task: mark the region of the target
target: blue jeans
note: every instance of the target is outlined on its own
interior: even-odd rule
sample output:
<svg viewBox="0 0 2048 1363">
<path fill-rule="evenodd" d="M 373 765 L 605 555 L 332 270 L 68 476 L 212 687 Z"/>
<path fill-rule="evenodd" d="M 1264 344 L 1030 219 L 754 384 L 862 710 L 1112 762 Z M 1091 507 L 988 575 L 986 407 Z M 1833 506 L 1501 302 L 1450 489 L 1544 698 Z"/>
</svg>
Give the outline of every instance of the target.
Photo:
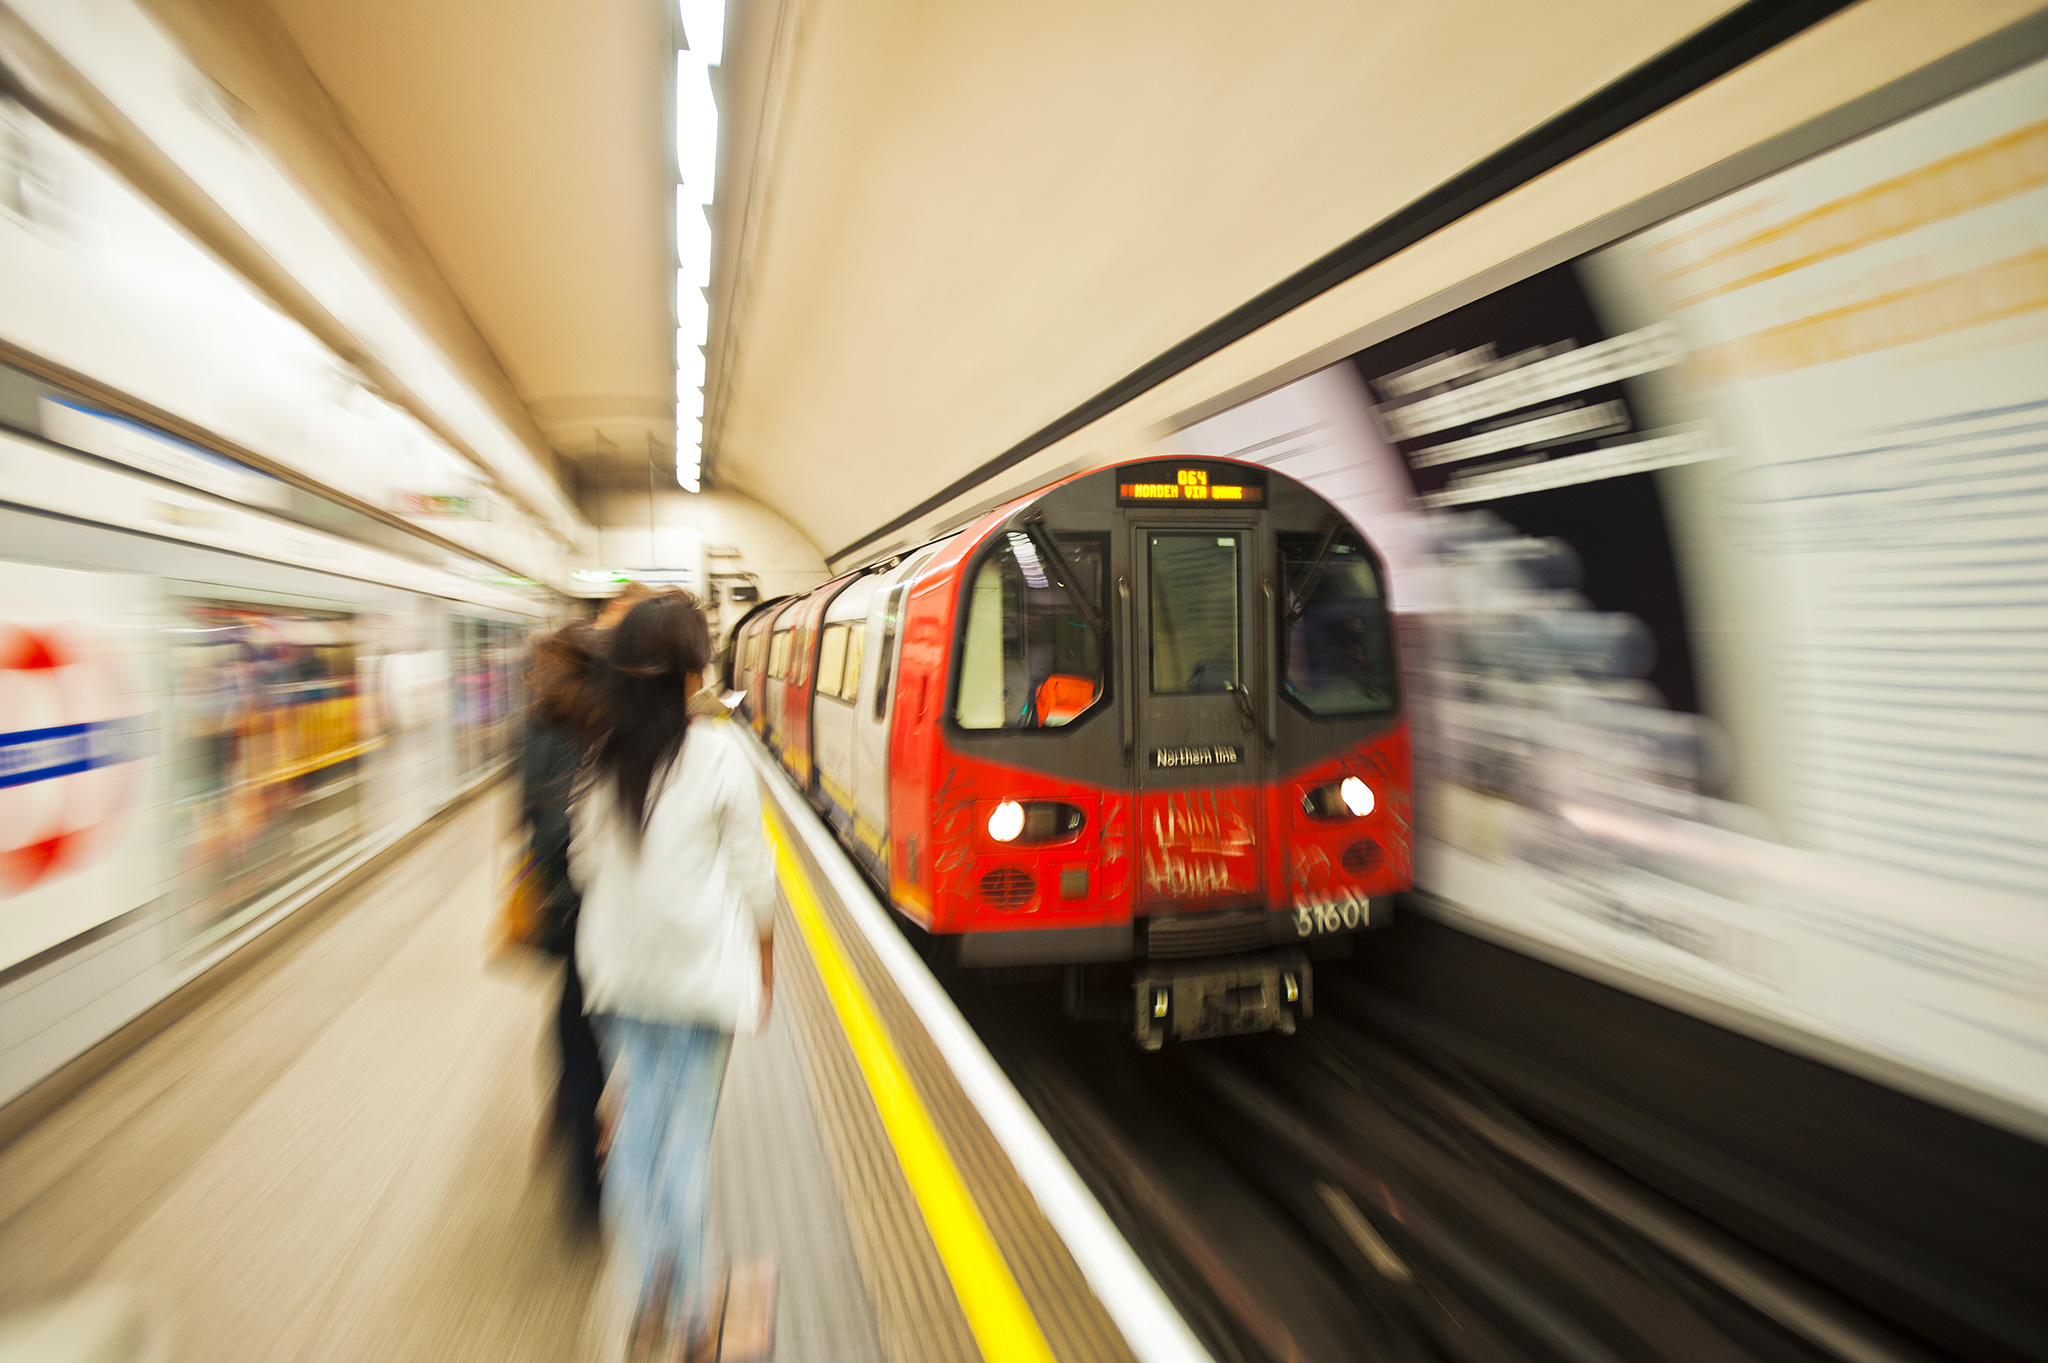
<svg viewBox="0 0 2048 1363">
<path fill-rule="evenodd" d="M 710 1142 L 733 1035 L 712 1027 L 606 1015 L 600 1034 L 610 1065 L 627 1065 L 622 1106 L 605 1171 L 602 1203 L 617 1247 L 625 1256 L 621 1282 L 639 1284 L 639 1306 L 643 1311 L 666 1295 L 666 1313 L 671 1331 L 680 1327 L 687 1291 L 702 1284 Z"/>
</svg>

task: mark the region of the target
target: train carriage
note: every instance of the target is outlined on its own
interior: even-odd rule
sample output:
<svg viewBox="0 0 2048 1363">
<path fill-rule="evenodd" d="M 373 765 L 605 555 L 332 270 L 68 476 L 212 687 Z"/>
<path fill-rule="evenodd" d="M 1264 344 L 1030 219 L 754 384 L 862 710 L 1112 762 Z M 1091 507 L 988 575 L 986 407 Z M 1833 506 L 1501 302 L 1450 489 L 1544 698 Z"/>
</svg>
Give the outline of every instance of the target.
<svg viewBox="0 0 2048 1363">
<path fill-rule="evenodd" d="M 1082 474 L 989 512 L 962 532 L 743 621 L 733 651 L 768 663 L 743 673 L 746 713 L 897 908 L 969 966 L 1072 966 L 1070 1001 L 1111 985 L 1142 1043 L 1291 1026 L 1312 1007 L 1311 946 L 1383 924 L 1412 874 L 1409 741 L 1379 556 L 1331 504 L 1298 482 L 1255 465 L 1210 459 L 1149 461 Z"/>
<path fill-rule="evenodd" d="M 754 696 L 765 682 L 769 645 L 769 623 L 790 603 L 791 597 L 782 596 L 757 603 L 733 625 L 718 660 L 719 673 L 727 689 L 744 697 Z M 757 705 L 747 705 L 741 712 L 744 719 L 759 735 L 765 729 L 765 710 Z"/>
<path fill-rule="evenodd" d="M 782 762 L 807 790 L 815 786 L 811 737 L 813 705 L 817 692 L 817 674 L 825 611 L 842 590 L 861 575 L 852 573 L 829 582 L 793 603 L 783 617 L 791 632 L 783 681 L 778 750 Z"/>
<path fill-rule="evenodd" d="M 765 613 L 761 623 L 765 657 L 757 690 L 758 705 L 749 712 L 756 731 L 773 752 L 780 754 L 785 730 L 784 718 L 793 652 L 793 618 L 802 605 L 803 597 L 789 598 L 778 607 Z"/>
</svg>

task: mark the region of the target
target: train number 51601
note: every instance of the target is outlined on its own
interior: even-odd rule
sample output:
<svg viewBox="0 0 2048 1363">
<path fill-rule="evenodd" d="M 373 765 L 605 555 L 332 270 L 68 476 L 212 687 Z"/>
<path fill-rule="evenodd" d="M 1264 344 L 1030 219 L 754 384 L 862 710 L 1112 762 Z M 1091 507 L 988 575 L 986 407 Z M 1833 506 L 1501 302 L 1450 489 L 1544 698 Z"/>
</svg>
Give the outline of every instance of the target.
<svg viewBox="0 0 2048 1363">
<path fill-rule="evenodd" d="M 1343 890 L 1337 894 L 1308 897 L 1299 902 L 1293 913 L 1293 924 L 1298 938 L 1359 929 L 1371 925 L 1371 902 L 1369 897 Z"/>
</svg>

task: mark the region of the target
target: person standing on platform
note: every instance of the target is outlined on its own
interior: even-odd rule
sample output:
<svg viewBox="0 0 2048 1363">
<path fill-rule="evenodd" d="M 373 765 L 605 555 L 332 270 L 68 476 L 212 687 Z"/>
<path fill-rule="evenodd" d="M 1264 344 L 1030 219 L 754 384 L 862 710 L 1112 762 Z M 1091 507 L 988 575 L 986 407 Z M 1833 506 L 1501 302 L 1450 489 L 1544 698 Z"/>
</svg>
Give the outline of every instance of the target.
<svg viewBox="0 0 2048 1363">
<path fill-rule="evenodd" d="M 587 1008 L 600 1016 L 599 1032 L 611 1065 L 625 1065 L 624 1097 L 604 1182 L 605 1217 L 625 1266 L 622 1280 L 635 1292 L 635 1345 L 644 1351 L 666 1336 L 673 1358 L 709 1358 L 717 1343 L 723 1293 L 704 1291 L 704 1230 L 711 1135 L 732 1039 L 765 1023 L 772 995 L 774 886 L 756 777 L 726 720 L 691 714 L 713 651 L 708 622 L 694 598 L 669 591 L 635 604 L 591 662 L 589 688 L 597 720 L 576 812 L 570 863 L 583 895 L 577 947 Z M 686 1302 L 701 1304 L 685 1331 Z"/>
<path fill-rule="evenodd" d="M 555 1020 L 560 1071 L 548 1132 L 565 1131 L 570 1138 L 580 1206 L 594 1216 L 600 1203 L 601 1158 L 598 1108 L 605 1080 L 597 1041 L 585 1012 L 575 947 L 581 899 L 569 875 L 570 809 L 580 758 L 578 740 L 591 725 L 583 686 L 598 638 L 589 624 L 578 622 L 560 628 L 537 643 L 529 671 L 531 703 L 527 736 L 521 753 L 522 805 L 530 852 L 546 894 L 539 947 L 566 960 Z"/>
<path fill-rule="evenodd" d="M 543 1138 L 562 1132 L 569 1137 L 581 1209 L 594 1216 L 599 1211 L 604 1140 L 599 1110 L 605 1078 L 599 1045 L 585 1011 L 575 948 L 581 898 L 569 876 L 570 806 L 581 758 L 580 739 L 587 737 L 592 724 L 587 685 L 593 651 L 601 646 L 601 636 L 617 624 L 633 605 L 655 594 L 643 584 L 631 583 L 602 606 L 593 622 L 574 622 L 545 637 L 535 648 L 527 679 L 532 700 L 527 731 L 521 754 L 522 806 L 530 853 L 539 868 L 547 896 L 539 948 L 566 959 L 562 987 L 555 1014 L 560 1074 Z"/>
</svg>

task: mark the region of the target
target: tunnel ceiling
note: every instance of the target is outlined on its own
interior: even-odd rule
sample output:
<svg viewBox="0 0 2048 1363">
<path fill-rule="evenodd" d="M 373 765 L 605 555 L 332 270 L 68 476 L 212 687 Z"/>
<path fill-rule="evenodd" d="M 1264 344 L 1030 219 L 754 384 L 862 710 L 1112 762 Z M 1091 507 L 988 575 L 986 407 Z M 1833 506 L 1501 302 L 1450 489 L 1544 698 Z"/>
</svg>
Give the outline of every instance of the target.
<svg viewBox="0 0 2048 1363">
<path fill-rule="evenodd" d="M 764 118 L 773 131 L 723 169 L 707 434 L 715 477 L 781 509 L 828 553 L 874 529 L 1279 280 L 1726 11 L 1722 0 L 1646 5 L 1610 0 L 1518 6 L 1482 1 L 1246 5 L 1209 0 L 1162 3 L 923 4 L 902 0 L 749 0 L 727 60 L 743 75 L 778 31 L 787 54 L 784 90 L 765 80 Z M 748 196 L 726 190 L 749 172 L 761 188 Z M 777 27 L 778 3 L 801 11 Z"/>
<path fill-rule="evenodd" d="M 706 423 L 712 478 L 776 507 L 828 553 L 879 526 L 1343 241 L 1711 21 L 1727 0 L 1563 0 L 1551 5 L 1347 3 L 1246 6 L 1219 1 L 937 5 L 901 0 L 735 0 L 726 43 Z M 665 454 L 673 443 L 672 182 L 664 82 L 673 29 L 666 0 L 351 0 L 269 0 L 392 189 L 552 445 L 637 477 L 650 447 Z"/>
<path fill-rule="evenodd" d="M 270 5 L 346 118 L 548 440 L 560 452 L 644 469 L 648 445 L 668 452 L 674 439 L 672 180 L 665 93 L 673 30 L 661 0 L 270 0 Z"/>
</svg>

